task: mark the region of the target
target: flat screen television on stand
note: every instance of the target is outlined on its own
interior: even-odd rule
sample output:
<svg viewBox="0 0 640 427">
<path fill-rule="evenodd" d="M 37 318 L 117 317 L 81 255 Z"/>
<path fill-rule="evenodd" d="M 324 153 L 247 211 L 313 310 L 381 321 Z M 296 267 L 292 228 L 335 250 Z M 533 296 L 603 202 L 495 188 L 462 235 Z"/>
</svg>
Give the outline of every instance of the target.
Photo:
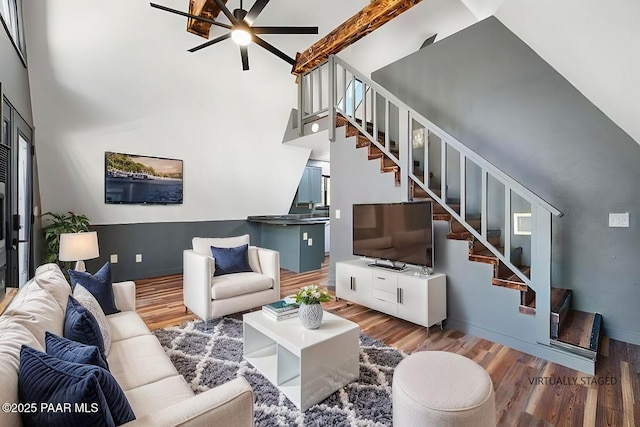
<svg viewBox="0 0 640 427">
<path fill-rule="evenodd" d="M 183 203 L 183 160 L 110 152 L 105 152 L 105 204 L 129 204 L 162 205 Z"/>
<path fill-rule="evenodd" d="M 432 206 L 430 201 L 417 202 L 372 204 L 353 204 L 353 251 L 354 255 L 375 259 L 373 265 L 402 271 L 409 264 L 420 266 L 423 274 L 430 274 L 433 268 L 433 235 Z"/>
</svg>

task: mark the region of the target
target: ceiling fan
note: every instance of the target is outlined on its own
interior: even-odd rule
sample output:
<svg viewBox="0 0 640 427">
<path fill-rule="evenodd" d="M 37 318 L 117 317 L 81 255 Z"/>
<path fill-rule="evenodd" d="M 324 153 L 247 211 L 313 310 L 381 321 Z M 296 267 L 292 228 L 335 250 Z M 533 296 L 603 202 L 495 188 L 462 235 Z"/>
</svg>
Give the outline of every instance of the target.
<svg viewBox="0 0 640 427">
<path fill-rule="evenodd" d="M 253 42 L 292 65 L 296 64 L 295 60 L 260 37 L 261 34 L 318 34 L 318 27 L 262 26 L 252 26 L 255 20 L 270 0 L 256 0 L 249 11 L 244 9 L 242 0 L 240 0 L 240 7 L 231 12 L 222 0 L 213 0 L 230 22 L 230 25 L 222 22 L 173 9 L 158 4 L 150 3 L 152 7 L 201 21 L 230 30 L 229 32 L 188 50 L 191 53 L 230 38 L 239 45 L 243 71 L 249 70 L 248 45 Z"/>
</svg>

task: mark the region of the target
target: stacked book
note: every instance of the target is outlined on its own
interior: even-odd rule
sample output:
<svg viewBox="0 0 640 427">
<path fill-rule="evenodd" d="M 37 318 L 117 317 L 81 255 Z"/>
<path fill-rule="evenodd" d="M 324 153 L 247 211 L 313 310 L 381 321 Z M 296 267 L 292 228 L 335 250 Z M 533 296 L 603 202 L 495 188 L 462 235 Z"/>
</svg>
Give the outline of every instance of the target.
<svg viewBox="0 0 640 427">
<path fill-rule="evenodd" d="M 262 310 L 264 315 L 273 320 L 277 321 L 291 318 L 298 316 L 299 304 L 293 300 L 286 298 L 285 299 L 278 301 L 262 306 Z"/>
</svg>

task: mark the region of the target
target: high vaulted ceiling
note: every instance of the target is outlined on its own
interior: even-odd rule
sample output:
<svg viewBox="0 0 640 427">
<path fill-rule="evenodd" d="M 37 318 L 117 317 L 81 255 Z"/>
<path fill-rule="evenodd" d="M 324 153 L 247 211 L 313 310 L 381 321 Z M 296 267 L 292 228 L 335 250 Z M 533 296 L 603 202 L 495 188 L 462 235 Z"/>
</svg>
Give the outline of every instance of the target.
<svg viewBox="0 0 640 427">
<path fill-rule="evenodd" d="M 241 218 L 247 215 L 287 212 L 309 150 L 281 145 L 291 108 L 296 108 L 296 84 L 289 64 L 258 47 L 250 45 L 251 70 L 243 73 L 236 44 L 224 42 L 191 54 L 186 50 L 202 43 L 203 38 L 185 31 L 188 19 L 151 8 L 147 2 L 124 0 L 29 0 L 23 2 L 28 50 L 29 71 L 44 210 L 87 212 L 95 223 Z M 366 75 L 417 50 L 426 38 L 437 32 L 439 41 L 493 13 L 634 138 L 640 142 L 640 123 L 636 118 L 640 96 L 640 63 L 638 44 L 640 29 L 633 19 L 640 15 L 640 4 L 635 0 L 620 0 L 614 3 L 540 0 L 425 0 L 338 54 Z M 131 218 L 140 212 L 135 209 L 117 209 L 103 205 L 101 170 L 104 151 L 112 150 L 185 159 L 185 206 L 170 209 L 143 209 L 144 218 Z M 367 5 L 369 0 L 274 0 L 267 5 L 255 23 L 261 25 L 319 26 L 319 35 L 264 35 L 265 39 L 290 56 L 302 51 Z M 168 7 L 188 11 L 190 0 L 154 0 Z M 210 193 L 210 198 L 195 200 L 186 194 Z M 220 36 L 225 29 L 211 28 L 210 37 Z M 240 0 L 227 0 L 230 8 L 238 7 Z M 218 203 L 230 197 L 239 200 L 235 203 Z M 278 191 L 256 191 L 256 185 Z M 221 174 L 235 179 L 218 180 Z"/>
</svg>

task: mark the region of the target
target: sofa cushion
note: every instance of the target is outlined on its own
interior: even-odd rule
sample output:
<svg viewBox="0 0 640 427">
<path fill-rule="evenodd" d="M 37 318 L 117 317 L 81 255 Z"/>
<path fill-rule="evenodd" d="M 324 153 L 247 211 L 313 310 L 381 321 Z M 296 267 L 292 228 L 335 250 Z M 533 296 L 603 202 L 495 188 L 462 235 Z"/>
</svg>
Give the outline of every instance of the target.
<svg viewBox="0 0 640 427">
<path fill-rule="evenodd" d="M 0 393 L 0 403 L 19 403 L 18 384 L 18 378 L 20 354 L 20 349 L 23 343 L 43 351 L 44 349 L 33 334 L 23 325 L 14 318 L 7 316 L 0 316 L 0 376 L 1 380 Z M 17 426 L 21 425 L 21 420 L 19 412 L 8 412 L 0 411 L 0 426 Z"/>
<path fill-rule="evenodd" d="M 125 392 L 127 398 L 137 417 L 140 418 L 148 414 L 152 414 L 156 412 L 160 409 L 189 399 L 193 397 L 194 393 L 181 375 L 175 375 L 155 382 L 131 389 Z"/>
<path fill-rule="evenodd" d="M 72 287 L 79 283 L 92 293 L 101 306 L 103 311 L 107 315 L 119 312 L 115 302 L 114 293 L 112 287 L 111 271 L 109 262 L 107 262 L 93 275 L 87 272 L 69 270 Z"/>
<path fill-rule="evenodd" d="M 212 299 L 223 299 L 256 292 L 272 288 L 274 284 L 272 278 L 255 272 L 244 272 L 230 275 L 217 276 L 211 279 L 211 291 Z"/>
<path fill-rule="evenodd" d="M 104 369 L 109 370 L 108 364 L 105 357 L 100 351 L 97 346 L 86 345 L 63 337 L 58 336 L 47 331 L 45 337 L 46 353 L 59 359 L 69 362 L 84 364 L 89 364 L 100 367 Z"/>
<path fill-rule="evenodd" d="M 110 354 L 107 359 L 112 373 L 122 388 L 126 391 L 178 374 L 155 335 L 144 335 L 113 342 Z"/>
<path fill-rule="evenodd" d="M 39 266 L 36 270 L 33 280 L 43 289 L 47 290 L 55 299 L 60 307 L 63 311 L 66 309 L 67 299 L 71 292 L 71 287 L 59 266 L 54 263 L 50 263 Z"/>
<path fill-rule="evenodd" d="M 246 244 L 235 247 L 223 248 L 211 246 L 211 252 L 215 262 L 214 276 L 218 276 L 243 272 L 251 272 L 252 270 L 248 258 L 248 245 Z"/>
<path fill-rule="evenodd" d="M 104 354 L 104 341 L 101 334 L 99 326 L 95 318 L 87 308 L 83 306 L 71 296 L 69 296 L 64 322 L 64 337 L 88 345 L 96 345 Z"/>
<path fill-rule="evenodd" d="M 250 238 L 248 234 L 239 236 L 224 238 L 210 238 L 194 237 L 192 240 L 192 246 L 195 253 L 206 256 L 211 256 L 211 246 L 222 247 L 235 247 L 250 243 Z"/>
<path fill-rule="evenodd" d="M 14 297 L 3 315 L 12 317 L 21 324 L 33 334 L 39 342 L 41 347 L 44 348 L 44 337 L 47 330 L 59 335 L 63 335 L 64 311 L 58 304 L 55 298 L 46 290 L 40 287 L 32 280 L 23 286 Z"/>
<path fill-rule="evenodd" d="M 104 354 L 108 356 L 110 350 L 112 339 L 112 335 L 110 325 L 100 305 L 93 295 L 80 284 L 76 284 L 73 293 L 73 297 L 81 304 L 91 312 L 98 324 L 103 340 L 104 350 Z"/>
<path fill-rule="evenodd" d="M 41 410 L 22 413 L 22 419 L 25 426 L 39 426 L 110 425 L 121 425 L 136 418 L 122 390 L 111 374 L 106 370 L 96 366 L 67 362 L 24 345 L 20 353 L 20 367 L 18 384 L 20 401 L 26 403 L 37 402 L 40 406 L 44 402 L 55 405 L 82 403 L 87 404 L 87 411 L 67 411 Z M 97 407 L 92 411 L 97 402 Z"/>
<path fill-rule="evenodd" d="M 112 343 L 118 341 L 123 340 L 142 335 L 150 335 L 151 333 L 144 322 L 139 315 L 131 311 L 125 311 L 107 316 L 107 321 L 109 322 L 112 335 Z"/>
</svg>

